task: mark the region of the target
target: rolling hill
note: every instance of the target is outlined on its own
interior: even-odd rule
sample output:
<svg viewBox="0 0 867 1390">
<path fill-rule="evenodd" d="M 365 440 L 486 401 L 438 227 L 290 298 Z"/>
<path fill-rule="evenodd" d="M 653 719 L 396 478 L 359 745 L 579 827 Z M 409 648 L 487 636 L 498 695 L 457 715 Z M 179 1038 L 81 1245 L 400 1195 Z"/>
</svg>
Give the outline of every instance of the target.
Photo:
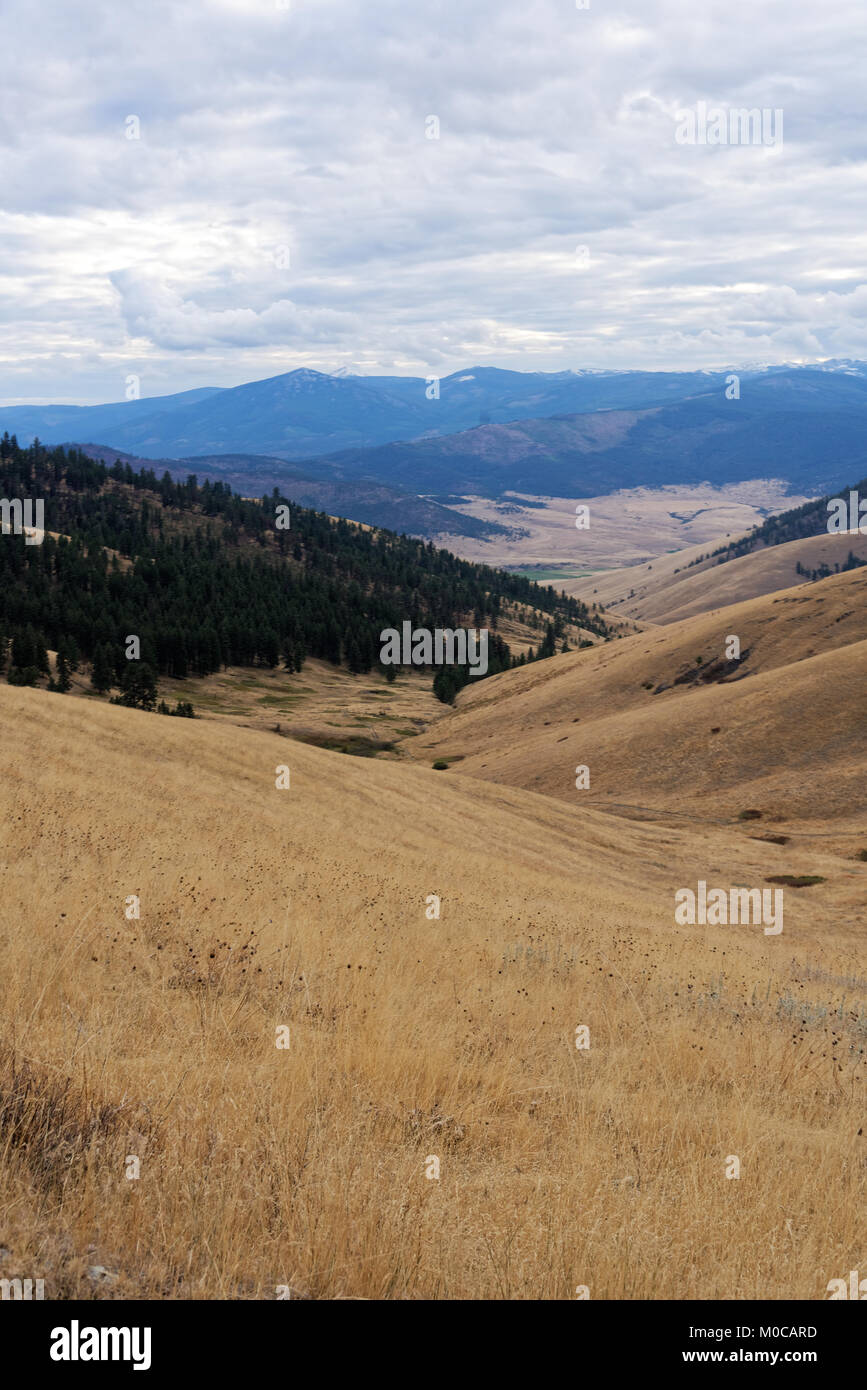
<svg viewBox="0 0 867 1390">
<path fill-rule="evenodd" d="M 739 535 L 728 536 L 716 545 L 698 544 L 659 556 L 648 562 L 566 582 L 565 591 L 630 617 L 657 623 L 671 622 L 725 604 L 768 593 L 801 582 L 802 578 L 816 579 L 867 562 L 867 540 L 863 531 L 828 531 L 831 498 L 823 496 L 772 515 Z M 867 478 L 834 494 L 845 502 L 847 522 L 855 519 L 849 515 L 851 494 L 867 495 Z"/>
<path fill-rule="evenodd" d="M 80 450 L 88 456 L 112 466 L 118 459 L 135 470 L 157 467 L 184 482 L 189 475 L 221 482 L 247 497 L 260 497 L 277 487 L 281 494 L 300 506 L 409 536 L 428 538 L 444 535 L 469 538 L 485 543 L 496 537 L 506 538 L 516 530 L 492 520 L 478 519 L 424 497 L 370 479 L 345 481 L 306 472 L 292 463 L 278 459 L 245 454 L 203 456 L 187 459 L 149 460 L 100 445 L 84 444 Z"/>
<path fill-rule="evenodd" d="M 5 438 L 0 441 L 0 488 L 8 498 L 38 498 L 44 508 L 42 540 L 31 545 L 25 534 L 7 534 L 0 549 L 0 669 L 15 686 L 58 681 L 65 693 L 83 660 L 89 667 L 93 689 L 102 694 L 119 687 L 118 699 L 150 709 L 157 701 L 157 678 L 203 677 L 234 666 L 301 673 L 308 657 L 320 658 L 358 674 L 373 671 L 386 680 L 397 678 L 393 663 L 382 659 L 384 629 L 485 629 L 482 678 L 508 665 L 548 658 L 568 637 L 608 637 L 606 622 L 579 601 L 520 576 L 462 560 L 425 542 L 289 505 L 278 491 L 257 501 L 236 495 L 224 482 L 178 481 L 116 461 L 110 469 L 79 451 L 33 445 L 24 450 Z M 464 632 L 464 658 L 437 664 L 433 652 L 413 654 L 416 667 L 427 666 L 437 697 L 448 702 L 470 676 Z M 501 617 L 540 629 L 532 652 L 513 655 L 497 628 Z M 58 653 L 54 672 L 46 652 Z"/>
<path fill-rule="evenodd" d="M 867 570 L 862 568 L 504 672 L 458 694 L 455 710 L 418 705 L 429 728 L 377 757 L 356 758 L 261 727 L 281 695 L 270 662 L 230 670 L 204 660 L 203 687 L 226 683 L 256 703 L 234 712 L 207 700 L 194 721 L 0 682 L 0 729 L 6 754 L 0 788 L 0 1115 L 3 1278 L 44 1277 L 47 1298 L 270 1299 L 817 1299 L 856 1262 L 867 1183 L 862 1094 L 867 1051 L 865 936 Z M 243 577 L 281 559 L 261 508 L 222 491 L 103 470 L 87 458 L 35 450 L 2 456 L 11 491 L 38 479 L 66 532 L 34 548 L 5 537 L 3 601 L 21 615 L 89 633 L 115 635 L 141 619 L 196 637 L 192 618 L 226 578 L 189 560 L 220 559 L 233 583 L 215 611 L 230 643 L 261 642 L 291 586 L 245 593 Z M 369 586 L 388 604 L 419 588 L 430 605 L 483 601 L 483 571 L 413 542 L 377 537 L 311 512 L 290 533 L 322 620 L 337 603 L 354 619 Z M 678 925 L 675 895 L 701 882 L 758 889 L 784 881 L 785 927 L 777 936 L 755 925 Z M 333 727 L 348 752 L 347 724 L 366 723 L 368 678 L 317 657 L 309 675 L 324 728 L 351 686 L 353 704 Z M 516 576 L 497 576 L 513 622 L 548 594 Z M 725 663 L 725 642 L 735 632 L 743 644 L 740 666 Z M 416 690 L 400 689 L 400 718 L 412 722 Z M 591 767 L 591 789 L 575 789 L 575 765 Z M 726 1181 L 735 1154 L 742 1181 Z"/>
<path fill-rule="evenodd" d="M 709 558 L 707 543 L 656 557 L 653 561 L 563 582 L 564 590 L 589 603 L 595 602 L 619 615 L 652 624 L 667 624 L 747 599 L 764 595 L 804 582 L 798 565 L 808 572 L 845 566 L 851 553 L 867 562 L 867 537 L 824 533 L 771 547 L 764 547 L 724 562 Z"/>
<path fill-rule="evenodd" d="M 832 822 L 841 837 L 865 835 L 864 802 L 867 750 L 863 687 L 867 649 L 867 569 L 859 569 L 645 631 L 599 648 L 556 656 L 540 668 L 506 673 L 460 695 L 454 714 L 405 746 L 412 757 L 451 761 L 450 776 L 479 778 L 543 793 L 569 804 L 734 824 L 742 811 L 755 810 L 778 831 Z M 726 642 L 731 634 L 740 639 L 741 661 L 726 661 Z M 576 790 L 575 768 L 590 766 L 590 790 Z M 798 858 L 798 845 L 781 857 Z"/>
<path fill-rule="evenodd" d="M 781 851 L 729 827 L 639 825 L 572 801 L 410 765 L 352 759 L 253 730 L 185 721 L 0 684 L 0 723 L 7 752 L 1 791 L 4 890 L 0 912 L 0 1123 L 6 1139 L 2 1175 L 4 1277 L 44 1276 L 47 1298 L 201 1298 L 572 1299 L 585 1288 L 592 1298 L 824 1298 L 827 1281 L 853 1263 L 865 1193 L 860 1094 L 865 1039 L 851 949 L 861 941 L 850 904 L 867 871 L 823 841 L 808 866 L 827 880 L 813 897 L 787 893 L 784 935 L 766 938 L 759 928 L 679 927 L 673 922 L 673 892 L 701 878 L 763 883 Z M 741 1155 L 742 1182 L 725 1181 L 730 1154 Z M 292 771 L 288 789 L 274 786 L 281 765 Z M 505 716 L 500 745 L 515 736 Z"/>
</svg>

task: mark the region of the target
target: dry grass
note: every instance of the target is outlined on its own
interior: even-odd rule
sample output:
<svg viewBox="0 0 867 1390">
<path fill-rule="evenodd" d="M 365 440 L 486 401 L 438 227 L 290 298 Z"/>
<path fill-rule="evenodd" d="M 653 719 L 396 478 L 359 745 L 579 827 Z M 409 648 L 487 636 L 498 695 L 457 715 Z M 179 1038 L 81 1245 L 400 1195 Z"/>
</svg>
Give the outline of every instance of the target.
<svg viewBox="0 0 867 1390">
<path fill-rule="evenodd" d="M 712 554 L 726 539 L 698 544 L 672 554 L 655 555 L 652 561 L 565 582 L 564 589 L 587 603 L 596 602 L 614 615 L 652 624 L 667 624 L 807 582 L 796 570 L 799 563 L 807 570 L 844 565 L 850 552 L 867 559 L 867 543 L 859 535 L 826 533 L 759 550 L 721 565 L 708 557 L 693 567 L 691 562 Z"/>
<path fill-rule="evenodd" d="M 808 853 L 834 848 L 846 861 L 845 874 L 865 835 L 864 787 L 867 776 L 867 725 L 864 718 L 864 680 L 867 652 L 867 569 L 860 569 L 812 584 L 753 599 L 588 650 L 558 655 L 539 664 L 491 678 L 460 693 L 454 715 L 405 745 L 410 756 L 429 763 L 436 758 L 461 758 L 456 773 L 534 790 L 575 805 L 576 801 L 631 813 L 643 809 L 701 821 L 735 821 L 744 808 L 759 808 L 776 831 L 811 834 Z M 725 684 L 676 683 L 725 658 L 729 634 L 740 638 L 742 659 Z M 801 841 L 772 863 L 787 872 L 812 871 L 797 859 Z M 591 767 L 591 789 L 576 792 L 574 769 L 580 764 Z M 865 875 L 856 876 L 862 904 Z"/>
<path fill-rule="evenodd" d="M 159 696 L 173 707 L 177 701 L 192 702 L 197 718 L 212 719 L 239 726 L 270 731 L 323 746 L 388 758 L 403 756 L 394 749 L 400 740 L 421 732 L 446 715 L 448 708 L 433 693 L 433 671 L 401 666 L 391 684 L 377 668 L 358 675 L 324 660 L 307 658 L 302 673 L 289 673 L 282 667 L 229 667 L 203 677 L 191 676 L 183 680 L 162 676 L 159 680 Z M 515 656 L 540 647 L 549 618 L 541 612 L 516 603 L 504 611 L 497 629 Z M 71 676 L 71 694 L 98 704 L 103 699 L 92 689 L 90 664 L 83 662 Z M 571 648 L 577 648 L 580 639 L 600 640 L 571 623 L 563 630 Z M 465 614 L 461 625 L 474 626 L 473 614 Z M 48 653 L 56 675 L 56 652 Z M 40 678 L 39 687 L 46 688 L 48 676 Z"/>
<path fill-rule="evenodd" d="M 605 572 L 615 566 L 638 566 L 657 556 L 664 562 L 668 550 L 683 550 L 687 564 L 693 547 L 696 554 L 723 543 L 725 538 L 739 536 L 764 520 L 768 514 L 793 508 L 807 498 L 786 495 L 784 483 L 770 479 L 758 479 L 717 487 L 709 484 L 630 488 L 594 497 L 529 497 L 544 506 L 522 506 L 522 496 L 511 495 L 498 501 L 479 497 L 455 509 L 477 519 L 497 522 L 513 529 L 518 534 L 496 535 L 485 541 L 461 535 L 439 536 L 437 543 L 467 559 L 509 568 L 536 564 L 563 571 L 565 591 L 584 594 L 606 580 Z M 581 502 L 589 507 L 590 526 L 580 530 L 575 527 L 576 507 Z M 604 571 L 590 579 L 570 581 L 568 577 L 587 569 Z M 637 569 L 625 592 L 644 579 Z M 608 426 L 615 424 L 611 413 L 607 413 Z"/>
<path fill-rule="evenodd" d="M 672 891 L 703 876 L 738 882 L 779 850 L 729 828 L 667 829 L 621 821 L 528 792 L 402 764 L 348 758 L 251 729 L 177 720 L 0 686 L 5 765 L 0 794 L 5 835 L 0 929 L 2 1006 L 0 1228 L 4 1276 L 45 1277 L 47 1296 L 273 1297 L 278 1284 L 310 1298 L 570 1298 L 581 1284 L 596 1298 L 816 1298 L 865 1258 L 864 1056 L 867 1045 L 867 984 L 852 952 L 864 946 L 857 924 L 828 926 L 807 891 L 794 894 L 780 938 L 753 928 L 675 928 Z M 274 789 L 278 763 L 291 764 L 292 790 Z M 92 1284 L 90 1265 L 117 1272 L 116 1283 Z M 124 918 L 127 895 L 140 895 L 141 920 Z M 427 895 L 441 895 L 441 919 L 425 918 Z M 590 1050 L 575 1050 L 575 1028 L 590 1026 Z M 730 1154 L 740 1155 L 741 1179 L 724 1178 Z M 142 1159 L 139 1180 L 124 1177 L 128 1155 Z M 291 1028 L 290 1049 L 275 1047 L 277 1025 Z M 440 1159 L 439 1181 L 424 1176 L 429 1157 Z"/>
</svg>

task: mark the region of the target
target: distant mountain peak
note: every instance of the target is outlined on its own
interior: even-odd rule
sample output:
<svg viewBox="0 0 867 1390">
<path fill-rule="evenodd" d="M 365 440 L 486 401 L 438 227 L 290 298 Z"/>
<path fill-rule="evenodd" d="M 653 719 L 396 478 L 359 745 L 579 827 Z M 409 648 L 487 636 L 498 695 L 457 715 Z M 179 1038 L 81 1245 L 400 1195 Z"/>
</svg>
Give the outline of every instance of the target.
<svg viewBox="0 0 867 1390">
<path fill-rule="evenodd" d="M 578 487 L 576 468 L 584 474 L 611 448 L 599 485 L 607 486 L 613 477 L 675 482 L 673 453 L 686 451 L 696 469 L 714 469 L 714 476 L 732 481 L 758 450 L 755 476 L 765 476 L 764 458 L 776 460 L 777 474 L 800 482 L 833 482 L 862 440 L 867 419 L 867 364 L 842 359 L 809 365 L 729 368 L 741 377 L 741 404 L 735 413 L 726 397 L 726 372 L 611 371 L 592 367 L 551 372 L 473 365 L 441 378 L 439 394 L 430 394 L 426 377 L 359 375 L 347 365 L 327 373 L 305 365 L 230 388 L 211 388 L 97 406 L 25 405 L 0 408 L 0 435 L 6 428 L 25 444 L 37 436 L 45 445 L 87 440 L 122 453 L 154 459 L 240 454 L 304 461 L 350 451 L 400 448 L 409 468 L 422 467 L 414 441 L 445 441 L 442 463 L 424 491 L 465 493 L 464 482 L 478 473 L 475 462 L 459 485 L 444 484 L 445 459 L 466 449 L 473 457 L 482 446 L 502 455 L 508 441 L 498 431 L 509 425 L 510 451 L 519 422 L 535 421 L 533 441 L 516 478 L 526 492 L 547 478 L 544 489 Z M 650 415 L 621 444 L 630 457 L 615 452 L 614 435 L 625 427 L 615 414 L 669 410 L 680 402 L 686 407 L 669 418 L 674 437 L 657 452 L 658 413 Z M 595 442 L 586 451 L 570 440 L 578 425 L 562 426 L 563 419 L 583 420 Z M 812 433 L 814 453 L 805 456 L 805 417 L 819 413 L 824 419 Z M 696 406 L 684 404 L 701 397 L 702 418 L 692 423 L 702 434 L 681 434 Z M 386 462 L 371 455 L 356 465 L 367 470 Z M 491 487 L 504 481 L 486 466 L 482 473 Z M 763 416 L 774 421 L 762 439 Z M 783 412 L 791 414 L 791 427 L 784 429 Z M 416 491 L 410 472 L 402 484 Z M 747 432 L 736 438 L 739 419 Z"/>
</svg>

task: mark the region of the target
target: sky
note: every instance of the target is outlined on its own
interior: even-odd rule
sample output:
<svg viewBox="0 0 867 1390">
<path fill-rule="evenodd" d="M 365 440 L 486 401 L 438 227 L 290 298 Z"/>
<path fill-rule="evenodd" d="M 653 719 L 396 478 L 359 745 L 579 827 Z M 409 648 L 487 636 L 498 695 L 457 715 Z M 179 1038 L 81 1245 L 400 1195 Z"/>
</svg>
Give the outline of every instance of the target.
<svg viewBox="0 0 867 1390">
<path fill-rule="evenodd" d="M 324 371 L 440 376 L 474 364 L 543 371 L 594 368 L 682 369 L 867 356 L 867 123 L 864 118 L 867 18 L 865 0 L 645 0 L 625 5 L 606 0 L 378 0 L 5 0 L 0 20 L 0 403 L 121 401 L 135 376 L 142 396 L 250 381 L 306 366 Z M 766 124 L 748 139 L 731 112 L 764 111 Z"/>
</svg>

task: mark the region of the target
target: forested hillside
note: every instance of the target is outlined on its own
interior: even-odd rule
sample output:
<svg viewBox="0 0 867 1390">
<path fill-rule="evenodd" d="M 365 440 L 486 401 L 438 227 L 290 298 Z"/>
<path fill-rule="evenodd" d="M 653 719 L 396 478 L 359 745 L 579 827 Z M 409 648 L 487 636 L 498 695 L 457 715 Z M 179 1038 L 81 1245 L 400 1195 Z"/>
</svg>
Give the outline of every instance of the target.
<svg viewBox="0 0 867 1390">
<path fill-rule="evenodd" d="M 0 545 L 0 659 L 11 683 L 34 684 L 49 673 L 46 649 L 58 652 L 56 689 L 66 689 L 66 672 L 83 660 L 93 664 L 93 687 L 103 692 L 119 686 L 134 704 L 143 668 L 167 676 L 205 675 L 226 666 L 282 665 L 299 672 L 307 656 L 320 657 L 362 673 L 379 664 L 380 631 L 408 620 L 417 627 L 490 626 L 489 674 L 515 662 L 507 646 L 495 633 L 499 617 L 518 603 L 545 615 L 538 656 L 552 654 L 566 624 L 576 624 L 604 638 L 610 634 L 603 620 L 578 601 L 515 575 L 461 560 L 427 543 L 384 531 L 375 531 L 289 504 L 277 491 L 259 501 L 241 498 L 222 482 L 179 481 L 117 462 L 111 468 L 76 451 L 33 445 L 25 449 L 6 434 L 0 442 L 0 497 L 44 500 L 46 534 L 41 544 L 26 544 L 24 536 L 5 534 Z M 439 697 L 451 700 L 467 673 L 453 669 L 437 672 Z M 140 664 L 127 661 L 126 642 L 132 634 L 140 639 Z"/>
</svg>

